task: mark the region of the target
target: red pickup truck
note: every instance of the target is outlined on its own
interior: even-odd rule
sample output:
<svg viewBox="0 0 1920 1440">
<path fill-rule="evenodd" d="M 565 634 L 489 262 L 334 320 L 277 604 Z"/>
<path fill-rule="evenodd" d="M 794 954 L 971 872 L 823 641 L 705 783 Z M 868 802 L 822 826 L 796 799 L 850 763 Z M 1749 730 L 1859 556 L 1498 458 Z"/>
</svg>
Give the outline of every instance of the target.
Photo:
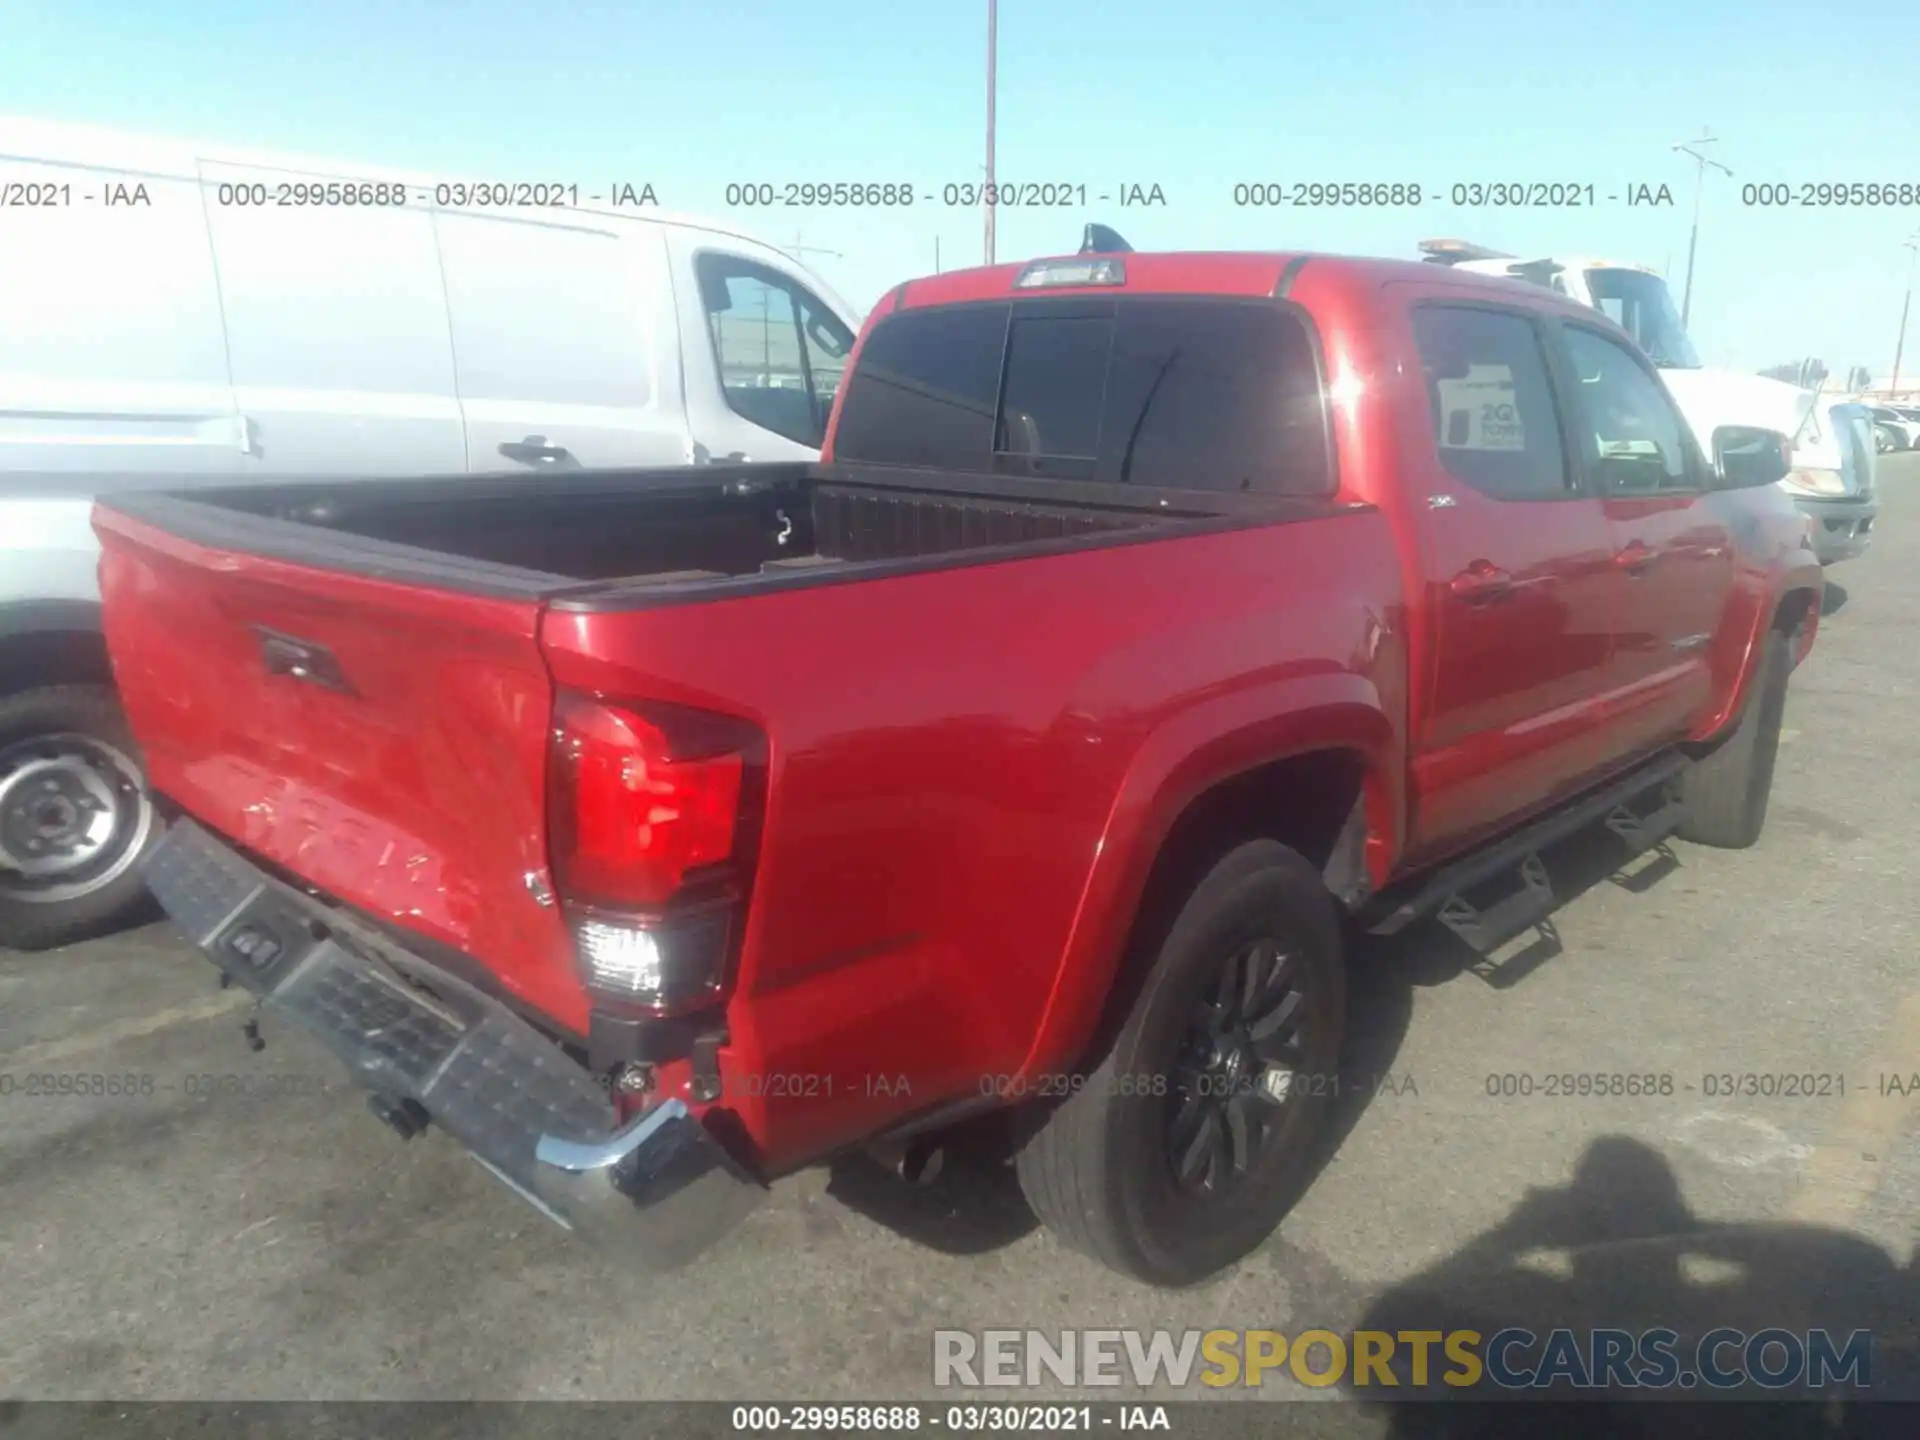
<svg viewBox="0 0 1920 1440">
<path fill-rule="evenodd" d="M 1788 675 L 1815 638 L 1822 581 L 1800 517 L 1782 491 L 1784 436 L 1729 428 L 1702 453 L 1645 356 L 1602 316 L 1542 290 L 1412 264 L 1303 255 L 1117 253 L 947 273 L 898 286 L 869 317 L 836 393 L 822 463 L 129 494 L 98 506 L 106 628 L 121 694 L 172 824 L 148 871 L 159 900 L 226 975 L 339 1054 L 402 1136 L 436 1124 L 551 1218 L 668 1265 L 712 1242 L 780 1175 L 856 1147 L 923 1147 L 985 1109 L 1018 1113 L 1016 1165 L 1034 1208 L 1065 1242 L 1152 1283 L 1192 1282 L 1260 1245 L 1292 1199 L 1342 1049 L 1344 936 L 1433 916 L 1482 948 L 1525 930 L 1555 903 L 1540 848 L 1582 824 L 1606 822 L 1626 840 L 1751 845 L 1762 829 Z"/>
</svg>

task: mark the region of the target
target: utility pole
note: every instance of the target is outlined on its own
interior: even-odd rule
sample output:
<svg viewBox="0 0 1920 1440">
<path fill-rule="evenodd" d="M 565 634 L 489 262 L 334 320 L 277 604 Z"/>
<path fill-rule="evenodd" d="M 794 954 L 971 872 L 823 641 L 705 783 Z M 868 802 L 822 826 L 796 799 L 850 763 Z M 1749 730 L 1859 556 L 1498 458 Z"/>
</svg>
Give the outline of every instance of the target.
<svg viewBox="0 0 1920 1440">
<path fill-rule="evenodd" d="M 1690 301 L 1705 171 L 1709 165 L 1731 177 L 1733 172 L 1723 164 L 1707 157 L 1697 147 L 1718 142 L 1704 126 L 1702 136 L 1690 142 L 1677 142 L 1671 148 L 1692 158 L 1696 164 L 1696 191 L 1689 245 L 1681 316 L 1683 329 L 1687 326 L 1690 316 Z"/>
<path fill-rule="evenodd" d="M 1915 260 L 1920 258 L 1920 231 L 1901 243 L 1910 253 L 1909 273 L 1902 311 L 1900 326 L 1888 389 L 1889 400 L 1897 398 L 1899 376 L 1913 285 Z"/>
<path fill-rule="evenodd" d="M 937 234 L 934 239 L 934 266 L 935 274 L 941 274 L 941 262 L 940 239 Z"/>
<path fill-rule="evenodd" d="M 995 261 L 995 150 L 997 34 L 997 0 L 988 0 L 987 35 L 986 162 L 986 179 L 983 197 L 986 203 L 984 230 L 985 264 L 991 266 Z"/>
</svg>

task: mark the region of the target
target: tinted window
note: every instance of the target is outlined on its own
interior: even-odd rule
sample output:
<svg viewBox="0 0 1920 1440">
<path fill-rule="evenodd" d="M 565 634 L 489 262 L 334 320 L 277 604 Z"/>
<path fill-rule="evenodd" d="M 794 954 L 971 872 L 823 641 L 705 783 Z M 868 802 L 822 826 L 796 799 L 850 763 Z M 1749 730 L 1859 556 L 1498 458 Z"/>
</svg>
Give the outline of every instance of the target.
<svg viewBox="0 0 1920 1440">
<path fill-rule="evenodd" d="M 1008 305 L 909 310 L 883 319 L 868 335 L 842 405 L 834 449 L 839 459 L 879 464 L 982 471 L 990 468 L 1001 360 L 1007 336 Z"/>
<path fill-rule="evenodd" d="M 1563 332 L 1577 387 L 1579 410 L 1584 422 L 1577 440 L 1602 484 L 1613 493 L 1638 493 L 1692 487 L 1683 421 L 1656 382 L 1634 355 L 1609 338 L 1570 326 Z"/>
<path fill-rule="evenodd" d="M 996 451 L 1043 461 L 1041 457 L 1077 457 L 1088 465 L 1098 453 L 1106 379 L 1114 326 L 1112 315 L 1024 317 L 1016 312 L 1008 338 L 1004 392 L 995 445 Z M 1037 462 L 1031 468 L 1044 474 L 1048 466 Z"/>
<path fill-rule="evenodd" d="M 1447 471 L 1482 493 L 1501 499 L 1563 498 L 1572 492 L 1545 362 L 1534 327 L 1523 317 L 1484 310 L 1435 306 L 1417 308 L 1411 317 L 1425 376 L 1438 456 Z"/>
<path fill-rule="evenodd" d="M 1060 301 L 905 312 L 880 323 L 869 336 L 843 405 L 835 451 L 841 460 L 979 471 L 993 467 L 1054 478 L 1083 478 L 1161 488 L 1320 495 L 1334 488 L 1319 373 L 1309 334 L 1292 314 L 1269 304 L 1143 298 L 1083 305 Z"/>
<path fill-rule="evenodd" d="M 1120 307 L 1102 437 L 1102 478 L 1152 487 L 1288 494 L 1323 494 L 1333 488 L 1320 378 L 1309 335 L 1292 314 L 1267 304 L 1142 300 Z"/>
</svg>

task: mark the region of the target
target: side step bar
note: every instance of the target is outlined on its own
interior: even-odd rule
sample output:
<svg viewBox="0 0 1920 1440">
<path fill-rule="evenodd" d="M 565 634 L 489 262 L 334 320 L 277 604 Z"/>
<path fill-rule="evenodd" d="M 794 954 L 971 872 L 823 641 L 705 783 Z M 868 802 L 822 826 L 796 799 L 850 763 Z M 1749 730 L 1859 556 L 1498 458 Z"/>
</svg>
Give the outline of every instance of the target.
<svg viewBox="0 0 1920 1440">
<path fill-rule="evenodd" d="M 1442 902 L 1435 917 L 1471 948 L 1485 955 L 1543 921 L 1558 904 L 1543 862 L 1537 853 L 1529 853 L 1519 863 L 1519 888 L 1497 902 L 1481 909 L 1456 892 Z"/>
<path fill-rule="evenodd" d="M 1646 849 L 1671 835 L 1683 816 L 1675 782 L 1692 762 L 1678 751 L 1664 753 L 1623 776 L 1561 806 L 1493 844 L 1449 864 L 1425 878 L 1409 882 L 1410 889 L 1384 891 L 1360 916 L 1362 926 L 1372 934 L 1391 935 L 1431 913 L 1476 949 L 1491 948 L 1529 928 L 1550 913 L 1556 903 L 1539 851 L 1599 821 L 1635 849 Z M 1518 890 L 1490 906 L 1477 906 L 1464 899 L 1465 893 L 1510 872 L 1518 872 Z M 1661 786 L 1660 805 L 1645 814 L 1632 803 Z"/>
</svg>

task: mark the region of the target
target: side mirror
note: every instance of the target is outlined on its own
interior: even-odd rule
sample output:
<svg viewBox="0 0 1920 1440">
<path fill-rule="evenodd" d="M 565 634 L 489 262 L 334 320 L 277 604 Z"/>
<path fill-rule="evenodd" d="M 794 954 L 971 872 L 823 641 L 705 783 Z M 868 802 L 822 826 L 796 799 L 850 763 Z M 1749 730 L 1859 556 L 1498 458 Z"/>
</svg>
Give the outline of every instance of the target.
<svg viewBox="0 0 1920 1440">
<path fill-rule="evenodd" d="M 1789 437 L 1780 432 L 1756 427 L 1732 425 L 1717 427 L 1712 434 L 1713 467 L 1719 488 L 1755 488 L 1779 483 L 1790 473 L 1792 449 Z"/>
<path fill-rule="evenodd" d="M 732 300 L 726 277 L 714 271 L 702 268 L 698 281 L 703 307 L 711 314 L 723 313 L 732 309 Z"/>
</svg>

